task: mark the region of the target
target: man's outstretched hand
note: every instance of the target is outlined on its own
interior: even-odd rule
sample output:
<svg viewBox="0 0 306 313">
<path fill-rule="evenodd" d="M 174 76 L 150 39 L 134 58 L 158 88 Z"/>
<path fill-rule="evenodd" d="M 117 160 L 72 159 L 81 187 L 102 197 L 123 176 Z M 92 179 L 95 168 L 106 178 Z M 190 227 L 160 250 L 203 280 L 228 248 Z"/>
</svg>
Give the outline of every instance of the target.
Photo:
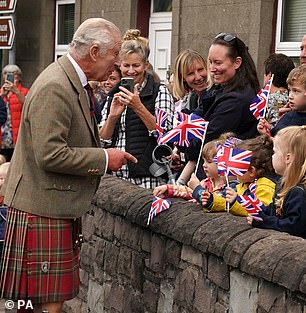
<svg viewBox="0 0 306 313">
<path fill-rule="evenodd" d="M 106 149 L 106 151 L 108 155 L 108 170 L 114 171 L 118 171 L 122 166 L 122 165 L 126 164 L 128 160 L 129 160 L 134 163 L 137 163 L 137 159 L 132 155 L 130 153 L 126 152 L 113 148 L 108 148 L 110 149 Z"/>
</svg>

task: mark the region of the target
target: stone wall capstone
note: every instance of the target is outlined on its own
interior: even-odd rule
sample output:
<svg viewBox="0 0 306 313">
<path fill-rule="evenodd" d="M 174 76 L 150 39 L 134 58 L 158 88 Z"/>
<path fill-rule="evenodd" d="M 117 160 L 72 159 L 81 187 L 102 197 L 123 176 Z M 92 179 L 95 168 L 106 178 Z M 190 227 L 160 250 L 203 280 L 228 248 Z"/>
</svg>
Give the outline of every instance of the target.
<svg viewBox="0 0 306 313">
<path fill-rule="evenodd" d="M 114 177 L 106 175 L 102 180 L 89 211 L 83 218 L 83 230 L 85 241 L 80 252 L 81 276 L 81 285 L 78 297 L 65 303 L 64 312 L 82 313 L 86 312 L 105 313 L 253 313 L 280 313 L 285 312 L 306 313 L 306 240 L 287 234 L 271 230 L 255 229 L 248 225 L 245 218 L 225 213 L 204 213 L 199 205 L 180 199 L 173 199 L 170 209 L 161 213 L 147 226 L 147 219 L 152 200 L 152 190 L 144 189 Z"/>
</svg>

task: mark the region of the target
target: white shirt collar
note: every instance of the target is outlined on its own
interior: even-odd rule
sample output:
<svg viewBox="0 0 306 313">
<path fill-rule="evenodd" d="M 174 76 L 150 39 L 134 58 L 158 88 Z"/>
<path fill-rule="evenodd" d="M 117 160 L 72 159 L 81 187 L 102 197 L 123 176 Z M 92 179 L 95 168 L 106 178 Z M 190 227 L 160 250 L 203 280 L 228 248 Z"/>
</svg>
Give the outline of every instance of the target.
<svg viewBox="0 0 306 313">
<path fill-rule="evenodd" d="M 87 78 L 85 74 L 81 68 L 78 64 L 72 57 L 68 52 L 67 55 L 67 56 L 70 61 L 75 69 L 78 75 L 80 80 L 83 87 L 88 84 Z"/>
</svg>

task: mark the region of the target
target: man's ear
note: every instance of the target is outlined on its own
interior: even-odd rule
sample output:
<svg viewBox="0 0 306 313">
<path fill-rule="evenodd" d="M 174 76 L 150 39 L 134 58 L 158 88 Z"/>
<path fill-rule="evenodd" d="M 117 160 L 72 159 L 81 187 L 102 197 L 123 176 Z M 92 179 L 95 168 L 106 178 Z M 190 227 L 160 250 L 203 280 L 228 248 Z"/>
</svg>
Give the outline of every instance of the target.
<svg viewBox="0 0 306 313">
<path fill-rule="evenodd" d="M 98 56 L 100 52 L 100 50 L 98 46 L 94 44 L 95 45 L 90 46 L 89 50 L 89 54 L 92 60 L 95 61 L 96 61 Z"/>
<path fill-rule="evenodd" d="M 242 62 L 242 58 L 240 56 L 236 57 L 236 58 L 234 62 L 234 67 L 236 70 L 241 66 Z"/>
</svg>

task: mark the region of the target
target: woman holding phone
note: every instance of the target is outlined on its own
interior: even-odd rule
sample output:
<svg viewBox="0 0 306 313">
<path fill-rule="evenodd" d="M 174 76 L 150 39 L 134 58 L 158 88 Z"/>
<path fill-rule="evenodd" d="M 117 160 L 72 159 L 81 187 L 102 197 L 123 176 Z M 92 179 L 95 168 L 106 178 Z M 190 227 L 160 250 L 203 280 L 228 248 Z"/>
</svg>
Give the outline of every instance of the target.
<svg viewBox="0 0 306 313">
<path fill-rule="evenodd" d="M 153 134 L 156 128 L 155 115 L 155 109 L 159 108 L 167 112 L 172 116 L 174 108 L 173 98 L 165 85 L 155 80 L 153 75 L 148 71 L 149 63 L 148 59 L 150 50 L 148 39 L 140 36 L 140 30 L 128 30 L 124 36 L 121 50 L 119 55 L 121 63 L 120 67 L 125 87 L 118 83 L 109 94 L 108 101 L 102 111 L 102 126 L 100 130 L 100 137 L 104 143 L 108 142 L 113 147 L 130 152 L 138 159 L 138 164 L 133 164 L 129 163 L 121 168 L 118 172 L 114 173 L 115 176 L 122 178 L 145 188 L 154 188 L 162 182 L 160 178 L 155 177 L 150 173 L 149 168 L 153 162 L 152 157 L 152 152 L 157 144 L 156 139 Z M 126 87 L 130 86 L 131 77 L 133 79 L 134 87 L 131 91 Z M 168 126 L 171 127 L 171 121 Z"/>
<path fill-rule="evenodd" d="M 21 85 L 22 73 L 21 69 L 16 65 L 7 65 L 2 69 L 2 74 L 4 83 L 1 88 L 0 95 L 5 103 L 7 111 L 7 119 L 5 124 L 1 128 L 1 153 L 5 156 L 7 161 L 11 161 L 10 160 L 12 156 L 17 139 L 21 118 L 22 107 L 25 100 L 25 97 L 29 90 Z"/>
</svg>

